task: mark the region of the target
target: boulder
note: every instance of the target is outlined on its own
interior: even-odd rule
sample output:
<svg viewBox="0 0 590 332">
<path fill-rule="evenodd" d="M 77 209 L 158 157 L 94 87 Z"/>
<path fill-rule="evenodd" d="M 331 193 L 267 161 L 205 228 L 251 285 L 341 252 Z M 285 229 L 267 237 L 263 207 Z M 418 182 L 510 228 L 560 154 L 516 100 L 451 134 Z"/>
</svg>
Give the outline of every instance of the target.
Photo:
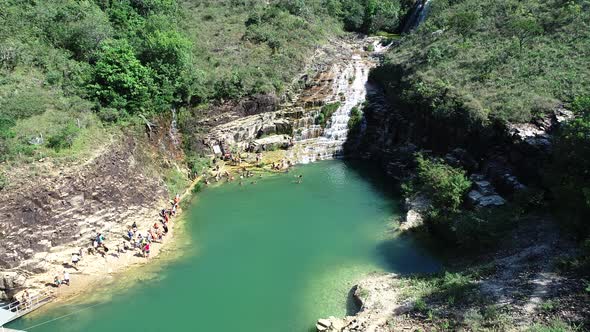
<svg viewBox="0 0 590 332">
<path fill-rule="evenodd" d="M 327 331 L 328 331 L 331 326 L 332 325 L 330 320 L 328 319 L 319 319 L 316 324 L 316 328 L 318 332 Z"/>
<path fill-rule="evenodd" d="M 473 182 L 473 187 L 471 191 L 467 194 L 467 201 L 471 206 L 476 207 L 481 207 L 500 206 L 506 203 L 505 199 L 500 196 L 496 191 L 494 187 L 490 181 L 486 180 L 484 175 L 480 174 L 473 174 L 469 177 Z"/>
<path fill-rule="evenodd" d="M 422 225 L 424 220 L 423 215 L 427 210 L 431 203 L 429 199 L 422 195 L 418 195 L 411 198 L 406 198 L 405 203 L 405 207 L 407 211 L 405 218 L 400 225 L 399 229 L 403 231 L 411 229 Z"/>
<path fill-rule="evenodd" d="M 479 201 L 483 196 L 479 191 L 475 190 L 471 190 L 467 195 L 468 202 L 473 206 L 477 206 L 479 203 Z"/>
<path fill-rule="evenodd" d="M 255 152 L 270 151 L 278 149 L 285 149 L 289 147 L 291 141 L 291 137 L 284 135 L 274 135 L 255 140 L 250 143 L 248 150 L 251 152 Z"/>
<path fill-rule="evenodd" d="M 479 180 L 481 181 L 475 181 L 474 184 L 477 190 L 478 191 L 483 195 L 490 195 L 495 193 L 494 189 L 489 181 L 483 180 Z"/>
<path fill-rule="evenodd" d="M 25 276 L 16 272 L 3 272 L 0 276 L 0 299 L 10 299 L 17 290 L 25 285 L 26 280 Z"/>
<path fill-rule="evenodd" d="M 484 196 L 479 199 L 478 206 L 483 207 L 496 206 L 500 206 L 505 204 L 507 202 L 502 197 L 496 194 L 494 195 Z"/>
</svg>

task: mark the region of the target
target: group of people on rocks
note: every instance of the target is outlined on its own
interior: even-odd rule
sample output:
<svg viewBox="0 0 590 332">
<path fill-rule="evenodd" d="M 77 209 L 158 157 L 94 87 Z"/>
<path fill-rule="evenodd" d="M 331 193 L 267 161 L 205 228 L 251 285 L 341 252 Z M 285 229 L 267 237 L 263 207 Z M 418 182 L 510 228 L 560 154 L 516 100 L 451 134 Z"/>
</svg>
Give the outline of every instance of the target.
<svg viewBox="0 0 590 332">
<path fill-rule="evenodd" d="M 135 251 L 139 249 L 143 257 L 149 258 L 152 242 L 161 242 L 163 238 L 169 231 L 171 217 L 176 216 L 179 206 L 181 196 L 177 194 L 171 202 L 170 207 L 160 210 L 160 220 L 156 222 L 143 233 L 139 232 L 137 223 L 135 222 L 130 226 L 128 226 L 125 238 L 120 244 L 117 244 L 115 257 L 119 257 L 118 254 L 130 251 Z M 91 246 L 87 249 L 87 253 L 91 255 L 100 254 L 103 258 L 109 252 L 109 248 L 105 244 L 106 239 L 105 235 L 99 232 L 91 240 Z M 70 285 L 70 275 L 67 270 L 63 270 L 63 276 L 56 275 L 53 281 L 54 287 L 59 287 L 62 285 Z M 84 255 L 84 250 L 80 248 L 79 252 L 72 254 L 72 267 L 77 270 L 78 264 Z"/>
<path fill-rule="evenodd" d="M 161 210 L 159 215 L 161 219 L 153 224 L 144 234 L 140 233 L 137 228 L 137 224 L 134 222 L 132 226 L 128 228 L 127 237 L 130 245 L 129 246 L 125 240 L 119 248 L 123 253 L 129 250 L 139 249 L 145 258 L 149 258 L 152 243 L 157 242 L 161 242 L 166 234 L 168 234 L 171 217 L 176 216 L 179 206 L 180 200 L 180 196 L 177 194 L 171 202 L 171 207 L 166 209 L 167 208 Z"/>
</svg>

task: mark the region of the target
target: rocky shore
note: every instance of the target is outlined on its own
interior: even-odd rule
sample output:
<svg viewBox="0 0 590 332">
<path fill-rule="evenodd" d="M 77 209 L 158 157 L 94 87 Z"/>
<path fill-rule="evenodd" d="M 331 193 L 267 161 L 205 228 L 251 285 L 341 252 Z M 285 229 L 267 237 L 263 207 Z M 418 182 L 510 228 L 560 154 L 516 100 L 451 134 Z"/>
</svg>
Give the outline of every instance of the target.
<svg viewBox="0 0 590 332">
<path fill-rule="evenodd" d="M 151 158 L 147 150 L 140 148 L 134 139 L 130 138 L 121 141 L 114 141 L 107 147 L 98 151 L 82 165 L 58 167 L 48 162 L 34 166 L 44 169 L 42 175 L 34 179 L 17 178 L 11 183 L 20 190 L 3 190 L 0 196 L 2 239 L 0 243 L 0 299 L 9 300 L 26 289 L 32 294 L 46 290 L 48 286 L 62 296 L 78 292 L 92 284 L 94 280 L 123 270 L 130 265 L 146 263 L 145 258 L 117 253 L 127 228 L 134 223 L 142 230 L 148 229 L 158 220 L 160 208 L 168 206 L 168 192 L 162 180 L 154 174 L 145 161 Z M 89 255 L 87 249 L 92 247 L 92 239 L 101 232 L 111 250 L 103 257 L 97 254 Z M 72 286 L 53 289 L 52 284 L 55 276 L 62 276 L 65 269 L 71 273 Z M 82 251 L 82 258 L 76 267 L 72 263 L 72 255 Z M 159 245 L 152 250 L 154 257 L 161 251 Z M 172 236 L 171 231 L 164 242 L 168 242 Z"/>
</svg>

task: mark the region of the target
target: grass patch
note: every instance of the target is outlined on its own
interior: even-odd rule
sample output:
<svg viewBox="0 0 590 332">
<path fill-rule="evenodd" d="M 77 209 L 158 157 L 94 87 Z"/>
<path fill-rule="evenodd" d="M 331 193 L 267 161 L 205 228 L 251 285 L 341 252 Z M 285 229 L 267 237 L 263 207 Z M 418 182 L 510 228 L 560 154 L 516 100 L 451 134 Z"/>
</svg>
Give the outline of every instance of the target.
<svg viewBox="0 0 590 332">
<path fill-rule="evenodd" d="M 180 194 L 190 185 L 190 181 L 183 172 L 176 167 L 173 167 L 165 171 L 164 179 L 169 193 L 170 198 L 173 198 L 176 194 Z"/>
<path fill-rule="evenodd" d="M 535 324 L 526 329 L 527 332 L 567 332 L 580 331 L 581 329 L 576 326 L 572 326 L 565 322 L 561 320 L 554 320 L 549 323 L 545 324 Z"/>
<path fill-rule="evenodd" d="M 401 292 L 400 297 L 407 299 L 419 299 L 432 298 L 443 299 L 448 302 L 451 301 L 453 302 L 460 299 L 465 299 L 466 295 L 475 287 L 474 279 L 471 275 L 467 274 L 444 272 L 446 273 L 429 276 L 412 277 L 405 279 L 405 284 Z"/>
</svg>

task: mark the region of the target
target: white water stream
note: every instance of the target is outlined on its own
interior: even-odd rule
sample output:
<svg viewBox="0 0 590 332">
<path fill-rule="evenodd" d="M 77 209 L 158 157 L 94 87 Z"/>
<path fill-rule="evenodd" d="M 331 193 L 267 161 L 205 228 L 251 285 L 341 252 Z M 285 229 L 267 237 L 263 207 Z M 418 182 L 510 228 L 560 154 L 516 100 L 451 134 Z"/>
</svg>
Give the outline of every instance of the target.
<svg viewBox="0 0 590 332">
<path fill-rule="evenodd" d="M 363 57 L 360 49 L 348 61 L 334 65 L 332 70 L 336 75 L 333 84 L 332 98 L 327 103 L 341 102 L 341 104 L 328 121 L 325 128 L 319 137 L 300 139 L 292 150 L 293 155 L 298 162 L 305 163 L 334 158 L 342 154 L 343 146 L 346 141 L 348 132 L 348 124 L 352 109 L 358 105 L 360 111 L 370 88 L 368 78 L 370 69 L 378 64 L 377 56 L 385 52 L 388 48 L 381 45 L 379 40 L 373 41 L 374 50 L 368 57 Z"/>
</svg>

